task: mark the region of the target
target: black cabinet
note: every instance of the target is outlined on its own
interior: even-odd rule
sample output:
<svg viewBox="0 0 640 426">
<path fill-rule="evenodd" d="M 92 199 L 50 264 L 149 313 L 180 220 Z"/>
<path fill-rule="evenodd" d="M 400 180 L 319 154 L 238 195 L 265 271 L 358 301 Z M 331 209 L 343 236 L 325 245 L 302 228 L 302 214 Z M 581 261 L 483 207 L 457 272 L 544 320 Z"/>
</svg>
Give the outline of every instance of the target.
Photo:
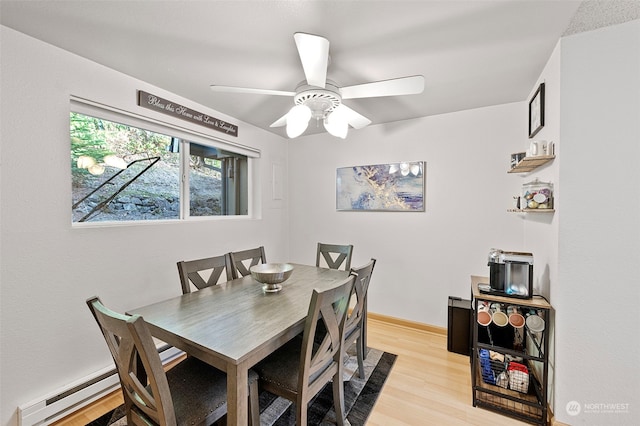
<svg viewBox="0 0 640 426">
<path fill-rule="evenodd" d="M 543 297 L 535 296 L 531 299 L 519 299 L 480 293 L 478 289 L 478 283 L 488 283 L 488 278 L 471 276 L 473 320 L 472 333 L 471 366 L 473 397 L 473 405 L 495 411 L 533 424 L 546 425 L 548 421 L 548 332 L 551 306 Z"/>
</svg>

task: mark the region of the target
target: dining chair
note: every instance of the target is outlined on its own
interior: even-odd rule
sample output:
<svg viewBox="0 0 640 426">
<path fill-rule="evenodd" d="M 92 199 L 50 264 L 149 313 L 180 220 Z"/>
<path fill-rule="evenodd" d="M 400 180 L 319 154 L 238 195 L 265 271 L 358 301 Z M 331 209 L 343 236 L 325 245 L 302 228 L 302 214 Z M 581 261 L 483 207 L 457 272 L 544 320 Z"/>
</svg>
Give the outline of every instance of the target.
<svg viewBox="0 0 640 426">
<path fill-rule="evenodd" d="M 155 424 L 163 426 L 188 425 L 209 425 L 225 416 L 227 409 L 226 374 L 192 356 L 185 359 L 165 372 L 160 358 L 147 325 L 142 317 L 138 315 L 131 316 L 115 312 L 104 306 L 98 297 L 92 297 L 86 301 L 103 334 L 117 368 L 124 398 L 124 404 L 128 425 L 144 425 Z M 249 370 L 249 418 L 252 425 L 259 426 L 258 395 L 258 378 L 255 372 Z"/>
<path fill-rule="evenodd" d="M 317 244 L 316 267 L 323 267 L 321 260 L 324 260 L 324 265 L 331 269 L 339 269 L 342 267 L 343 270 L 348 271 L 351 266 L 351 261 L 353 249 L 353 245 L 343 245 L 319 243 Z"/>
<path fill-rule="evenodd" d="M 187 261 L 181 261 L 177 262 L 177 266 L 183 294 L 191 292 L 192 284 L 199 290 L 219 283 L 222 276 L 224 281 L 228 281 L 233 279 L 233 274 L 229 254 L 223 255 Z M 208 278 L 202 275 L 209 271 L 211 271 Z"/>
<path fill-rule="evenodd" d="M 351 273 L 355 278 L 353 293 L 356 299 L 356 302 L 347 317 L 345 329 L 345 348 L 355 341 L 356 345 L 358 365 L 358 373 L 360 378 L 364 378 L 364 360 L 366 356 L 365 322 L 367 294 L 372 273 L 375 266 L 376 260 L 372 258 L 368 263 L 358 268 L 352 268 Z"/>
<path fill-rule="evenodd" d="M 229 253 L 233 278 L 239 278 L 250 274 L 249 267 L 259 264 L 267 263 L 264 247 L 261 246 L 256 248 Z"/>
<path fill-rule="evenodd" d="M 302 336 L 298 335 L 255 366 L 254 370 L 259 374 L 261 388 L 292 401 L 296 407 L 296 425 L 307 425 L 308 402 L 332 380 L 334 406 L 337 424 L 343 426 L 345 417 L 344 402 L 343 372 L 344 334 L 349 300 L 352 290 L 355 276 L 350 275 L 343 283 L 331 289 L 322 291 L 313 290 Z M 317 345 L 313 343 L 317 325 L 322 322 L 327 331 L 322 341 Z"/>
</svg>

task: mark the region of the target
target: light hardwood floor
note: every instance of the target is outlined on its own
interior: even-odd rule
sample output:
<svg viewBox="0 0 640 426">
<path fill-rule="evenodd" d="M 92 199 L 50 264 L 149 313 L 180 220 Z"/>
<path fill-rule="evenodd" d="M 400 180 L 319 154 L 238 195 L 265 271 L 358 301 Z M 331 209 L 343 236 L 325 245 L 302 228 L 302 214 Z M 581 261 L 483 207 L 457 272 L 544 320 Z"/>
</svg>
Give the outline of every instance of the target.
<svg viewBox="0 0 640 426">
<path fill-rule="evenodd" d="M 447 351 L 447 338 L 445 329 L 423 326 L 378 315 L 370 314 L 368 325 L 368 345 L 383 350 L 397 354 L 397 359 L 380 396 L 367 422 L 368 426 L 402 426 L 442 425 L 453 426 L 458 425 L 499 426 L 524 425 L 525 423 L 479 408 L 472 407 L 472 398 L 469 357 Z M 121 393 L 119 391 L 56 423 L 56 425 L 83 426 L 122 403 Z"/>
</svg>

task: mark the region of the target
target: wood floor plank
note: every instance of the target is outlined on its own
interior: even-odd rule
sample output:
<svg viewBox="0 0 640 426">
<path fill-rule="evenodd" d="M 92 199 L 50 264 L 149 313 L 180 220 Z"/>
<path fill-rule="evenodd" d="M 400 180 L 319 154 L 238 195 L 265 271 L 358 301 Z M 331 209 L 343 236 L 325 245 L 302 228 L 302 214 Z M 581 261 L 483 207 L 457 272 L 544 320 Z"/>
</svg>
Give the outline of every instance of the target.
<svg viewBox="0 0 640 426">
<path fill-rule="evenodd" d="M 367 426 L 408 425 L 414 426 L 430 424 L 449 425 L 475 425 L 479 426 L 492 425 L 516 425 L 525 423 L 483 409 L 472 407 L 472 398 L 469 357 L 447 351 L 447 338 L 445 334 L 370 318 L 368 322 L 368 345 L 383 350 L 395 353 L 398 357 L 380 396 L 367 422 Z"/>
</svg>

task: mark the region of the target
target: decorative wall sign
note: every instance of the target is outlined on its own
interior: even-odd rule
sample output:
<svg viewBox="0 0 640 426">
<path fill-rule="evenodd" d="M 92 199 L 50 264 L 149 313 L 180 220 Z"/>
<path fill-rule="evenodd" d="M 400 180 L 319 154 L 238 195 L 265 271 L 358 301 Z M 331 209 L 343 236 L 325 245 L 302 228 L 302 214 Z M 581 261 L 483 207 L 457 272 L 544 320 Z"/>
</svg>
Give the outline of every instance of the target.
<svg viewBox="0 0 640 426">
<path fill-rule="evenodd" d="M 541 129 L 544 125 L 545 105 L 545 83 L 541 83 L 529 103 L 529 138 L 534 137 Z"/>
<path fill-rule="evenodd" d="M 139 90 L 138 93 L 138 105 L 153 110 L 158 111 L 193 123 L 198 124 L 223 133 L 237 137 L 238 135 L 238 126 L 221 120 L 170 101 L 144 91 Z"/>
<path fill-rule="evenodd" d="M 336 184 L 336 210 L 348 211 L 424 211 L 425 162 L 418 161 L 338 168 Z"/>
</svg>

